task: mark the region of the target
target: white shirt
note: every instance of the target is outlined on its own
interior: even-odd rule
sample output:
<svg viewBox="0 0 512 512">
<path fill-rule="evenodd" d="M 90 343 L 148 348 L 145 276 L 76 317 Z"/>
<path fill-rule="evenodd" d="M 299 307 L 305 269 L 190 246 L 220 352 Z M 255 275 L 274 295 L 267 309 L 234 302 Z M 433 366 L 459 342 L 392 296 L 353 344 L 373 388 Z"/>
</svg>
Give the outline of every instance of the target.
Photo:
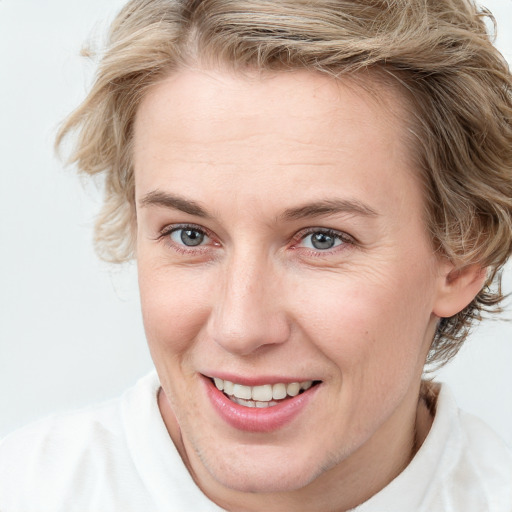
<svg viewBox="0 0 512 512">
<path fill-rule="evenodd" d="M 141 380 L 120 398 L 95 407 L 46 419 L 16 431 L 0 443 L 0 512 L 213 512 L 222 510 L 205 496 L 194 483 L 169 436 L 160 414 L 157 402 L 158 378 L 154 372 Z M 438 398 L 436 415 L 429 435 L 409 466 L 390 484 L 367 502 L 356 508 L 356 512 L 512 512 L 512 451 L 480 420 L 458 410 L 449 391 L 443 386 Z"/>
</svg>

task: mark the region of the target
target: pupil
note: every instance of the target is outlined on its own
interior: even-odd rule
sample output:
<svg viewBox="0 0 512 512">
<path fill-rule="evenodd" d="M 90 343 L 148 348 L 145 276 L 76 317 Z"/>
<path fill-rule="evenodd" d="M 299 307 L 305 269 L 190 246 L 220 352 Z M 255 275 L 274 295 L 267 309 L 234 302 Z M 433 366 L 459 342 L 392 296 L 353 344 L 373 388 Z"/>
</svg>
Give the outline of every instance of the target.
<svg viewBox="0 0 512 512">
<path fill-rule="evenodd" d="M 325 233 L 315 233 L 312 237 L 312 245 L 317 249 L 328 249 L 333 247 L 335 241 L 333 237 Z"/>
<path fill-rule="evenodd" d="M 204 238 L 204 234 L 197 230 L 187 229 L 181 230 L 181 239 L 184 244 L 188 246 L 195 246 L 199 245 L 203 242 Z"/>
</svg>

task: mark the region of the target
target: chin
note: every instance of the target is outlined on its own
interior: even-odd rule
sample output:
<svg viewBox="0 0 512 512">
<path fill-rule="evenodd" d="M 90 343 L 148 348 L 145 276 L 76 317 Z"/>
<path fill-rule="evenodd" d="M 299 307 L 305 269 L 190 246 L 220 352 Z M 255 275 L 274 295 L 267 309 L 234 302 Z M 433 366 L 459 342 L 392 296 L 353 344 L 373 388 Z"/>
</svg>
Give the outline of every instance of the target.
<svg viewBox="0 0 512 512">
<path fill-rule="evenodd" d="M 287 467 L 277 471 L 256 471 L 252 470 L 230 474 L 223 473 L 219 475 L 213 475 L 219 483 L 226 487 L 240 492 L 261 494 L 296 491 L 305 487 L 315 479 L 316 475 L 303 475 L 290 474 Z"/>
<path fill-rule="evenodd" d="M 218 456 L 208 457 L 201 457 L 203 463 L 215 480 L 225 487 L 241 492 L 250 493 L 270 493 L 295 491 L 305 487 L 313 481 L 329 467 L 319 465 L 318 461 L 309 461 L 295 457 L 292 461 L 288 452 L 284 458 L 278 453 L 272 454 L 268 448 L 259 447 L 255 449 L 268 452 L 265 457 L 255 455 L 242 457 L 230 457 L 225 454 L 222 458 Z M 293 450 L 287 449 L 290 453 L 298 453 Z"/>
</svg>

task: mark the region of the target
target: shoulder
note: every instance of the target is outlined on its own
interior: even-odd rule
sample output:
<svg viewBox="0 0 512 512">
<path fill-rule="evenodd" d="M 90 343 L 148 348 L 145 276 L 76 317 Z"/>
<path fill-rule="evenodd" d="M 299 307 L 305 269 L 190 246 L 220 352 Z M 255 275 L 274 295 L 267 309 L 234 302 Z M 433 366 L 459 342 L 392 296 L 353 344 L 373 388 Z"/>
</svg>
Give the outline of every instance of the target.
<svg viewBox="0 0 512 512">
<path fill-rule="evenodd" d="M 486 424 L 480 419 L 459 409 L 452 394 L 445 384 L 443 385 L 437 401 L 437 411 L 431 436 L 431 449 L 435 443 L 440 455 L 429 494 L 432 502 L 442 502 L 444 508 L 439 510 L 485 510 L 491 512 L 509 512 L 512 508 L 512 451 L 500 437 Z M 429 448 L 428 443 L 424 448 Z"/>
<path fill-rule="evenodd" d="M 485 494 L 489 505 L 489 509 L 506 510 L 498 506 L 507 504 L 509 509 L 512 510 L 512 450 L 491 428 L 478 417 L 459 410 L 458 415 L 462 440 L 462 449 L 460 455 L 459 479 L 463 480 L 469 474 L 475 485 L 481 489 L 481 495 Z"/>
<path fill-rule="evenodd" d="M 48 462 L 57 461 L 61 464 L 67 461 L 74 460 L 73 454 L 82 453 L 97 444 L 114 441 L 120 437 L 120 400 L 118 399 L 100 405 L 76 411 L 53 415 L 21 428 L 4 438 L 0 443 L 0 471 L 5 471 L 6 461 L 21 463 L 25 462 L 29 467 L 34 465 L 34 461 L 49 459 Z"/>
<path fill-rule="evenodd" d="M 483 420 L 458 408 L 453 395 L 447 386 L 443 384 L 437 405 L 439 422 L 452 425 L 451 435 L 447 438 L 448 446 L 455 444 L 455 439 L 459 440 L 457 447 L 462 449 L 462 454 L 467 456 L 467 462 L 471 462 L 475 472 L 480 473 L 482 468 L 485 474 L 503 474 L 507 477 L 512 475 L 512 450 L 499 435 L 494 432 Z M 512 480 L 508 480 L 506 484 L 510 485 Z M 485 480 L 480 477 L 480 481 Z"/>
<path fill-rule="evenodd" d="M 8 512 L 38 510 L 38 512 L 62 510 L 81 510 L 80 500 L 96 495 L 102 495 L 106 498 L 106 489 L 116 487 L 113 482 L 123 478 L 128 486 L 137 486 L 137 472 L 131 470 L 133 465 L 127 443 L 125 414 L 126 402 L 149 401 L 156 377 L 148 376 L 121 397 L 102 404 L 77 411 L 49 417 L 15 431 L 0 442 L 0 510 Z"/>
<path fill-rule="evenodd" d="M 434 417 L 432 426 L 424 442 L 408 466 L 386 487 L 365 503 L 355 509 L 359 512 L 435 512 L 512 512 L 512 451 L 483 421 L 459 409 L 451 392 L 445 385 L 431 384 L 429 400 Z"/>
</svg>

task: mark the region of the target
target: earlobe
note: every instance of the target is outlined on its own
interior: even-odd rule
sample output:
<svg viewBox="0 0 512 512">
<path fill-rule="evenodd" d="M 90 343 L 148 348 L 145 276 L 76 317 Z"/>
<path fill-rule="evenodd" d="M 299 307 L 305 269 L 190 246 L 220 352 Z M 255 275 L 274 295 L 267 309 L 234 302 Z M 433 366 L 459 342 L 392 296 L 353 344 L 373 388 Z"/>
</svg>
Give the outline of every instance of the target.
<svg viewBox="0 0 512 512">
<path fill-rule="evenodd" d="M 452 266 L 440 277 L 439 288 L 433 311 L 435 315 L 441 318 L 445 318 L 450 317 L 458 313 L 468 305 L 480 291 L 484 285 L 487 277 L 487 269 L 475 264 L 460 268 L 456 268 Z"/>
</svg>

